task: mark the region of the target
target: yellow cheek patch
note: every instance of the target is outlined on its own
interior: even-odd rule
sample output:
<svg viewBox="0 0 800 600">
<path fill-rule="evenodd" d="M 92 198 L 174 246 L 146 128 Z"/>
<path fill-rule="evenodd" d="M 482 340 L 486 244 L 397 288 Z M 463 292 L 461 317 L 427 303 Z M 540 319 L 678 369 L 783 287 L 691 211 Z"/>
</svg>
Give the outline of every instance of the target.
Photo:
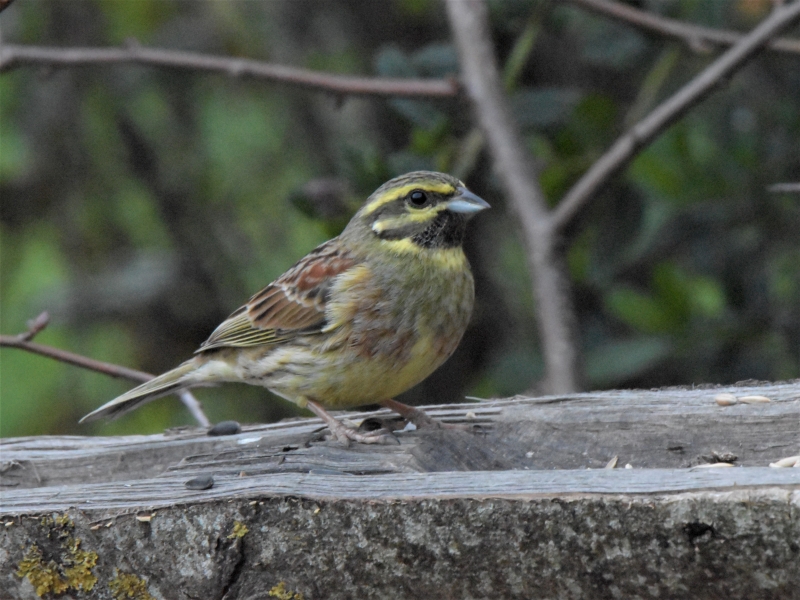
<svg viewBox="0 0 800 600">
<path fill-rule="evenodd" d="M 363 208 L 361 214 L 365 216 L 370 214 L 382 206 L 404 197 L 410 192 L 418 189 L 444 195 L 453 195 L 457 190 L 451 185 L 446 183 L 432 184 L 421 182 L 411 184 L 391 189 L 372 201 Z"/>
</svg>

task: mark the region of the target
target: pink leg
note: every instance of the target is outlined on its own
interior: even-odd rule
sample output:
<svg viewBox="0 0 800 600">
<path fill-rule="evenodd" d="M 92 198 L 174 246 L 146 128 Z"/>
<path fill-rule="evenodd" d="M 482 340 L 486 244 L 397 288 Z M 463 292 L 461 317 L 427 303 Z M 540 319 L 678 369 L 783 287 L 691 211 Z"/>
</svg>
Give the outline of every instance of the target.
<svg viewBox="0 0 800 600">
<path fill-rule="evenodd" d="M 439 428 L 469 431 L 473 431 L 476 427 L 469 425 L 444 423 L 431 417 L 423 411 L 392 399 L 388 399 L 381 402 L 382 405 L 399 414 L 408 421 L 412 423 L 418 428 Z"/>
<path fill-rule="evenodd" d="M 307 407 L 316 415 L 324 421 L 336 439 L 346 445 L 349 445 L 350 440 L 366 444 L 399 444 L 399 440 L 392 435 L 380 430 L 375 432 L 365 433 L 361 433 L 341 423 L 331 415 L 320 405 L 314 401 L 308 400 Z"/>
</svg>

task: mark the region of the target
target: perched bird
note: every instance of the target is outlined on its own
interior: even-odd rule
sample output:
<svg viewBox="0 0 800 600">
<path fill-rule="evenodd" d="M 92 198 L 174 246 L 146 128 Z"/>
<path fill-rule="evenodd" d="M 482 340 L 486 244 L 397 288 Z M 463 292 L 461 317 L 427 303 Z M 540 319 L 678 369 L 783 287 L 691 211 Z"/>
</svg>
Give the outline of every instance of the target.
<svg viewBox="0 0 800 600">
<path fill-rule="evenodd" d="M 422 412 L 392 399 L 426 378 L 454 352 L 469 322 L 474 302 L 474 280 L 462 248 L 467 219 L 490 206 L 451 175 L 418 170 L 386 182 L 372 194 L 339 235 L 317 247 L 218 326 L 190 360 L 120 396 L 85 416 L 81 422 L 107 417 L 117 417 L 149 401 L 183 389 L 226 382 L 241 382 L 262 386 L 323 418 L 337 440 L 380 444 L 385 436 L 358 432 L 338 421 L 326 411 L 379 402 L 422 426 L 433 421 Z"/>
</svg>

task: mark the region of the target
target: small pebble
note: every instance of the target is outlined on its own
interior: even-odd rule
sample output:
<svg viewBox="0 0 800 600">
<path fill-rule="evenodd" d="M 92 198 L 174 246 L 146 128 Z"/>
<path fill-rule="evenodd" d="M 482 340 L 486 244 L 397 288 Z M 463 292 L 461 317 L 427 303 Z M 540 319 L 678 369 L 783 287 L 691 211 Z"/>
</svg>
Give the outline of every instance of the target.
<svg viewBox="0 0 800 600">
<path fill-rule="evenodd" d="M 219 422 L 208 430 L 207 435 L 212 436 L 218 436 L 233 435 L 241 432 L 241 426 L 238 422 L 231 420 Z"/>
<path fill-rule="evenodd" d="M 734 394 L 728 393 L 722 393 L 715 396 L 715 400 L 718 405 L 723 406 L 728 406 L 737 404 L 738 400 Z"/>
<path fill-rule="evenodd" d="M 624 468 L 627 469 L 633 469 L 632 465 L 629 463 L 627 463 Z"/>
<path fill-rule="evenodd" d="M 758 395 L 752 395 L 750 396 L 744 396 L 738 399 L 742 403 L 748 404 L 769 403 L 770 401 L 769 397 Z"/>
<path fill-rule="evenodd" d="M 184 483 L 185 487 L 190 490 L 206 490 L 211 488 L 214 484 L 214 480 L 212 476 L 208 475 L 209 476 L 200 476 L 189 480 Z"/>
</svg>

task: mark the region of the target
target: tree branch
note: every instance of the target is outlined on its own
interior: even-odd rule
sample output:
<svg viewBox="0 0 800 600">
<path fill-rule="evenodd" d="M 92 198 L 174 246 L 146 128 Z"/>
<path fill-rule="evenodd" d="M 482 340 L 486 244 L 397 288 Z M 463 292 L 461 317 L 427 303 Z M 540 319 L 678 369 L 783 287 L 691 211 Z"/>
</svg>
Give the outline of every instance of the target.
<svg viewBox="0 0 800 600">
<path fill-rule="evenodd" d="M 800 193 L 800 182 L 794 182 L 792 183 L 779 183 L 768 186 L 767 190 L 772 193 Z"/>
<path fill-rule="evenodd" d="M 256 79 L 273 81 L 340 94 L 403 97 L 452 97 L 458 95 L 459 89 L 456 79 L 410 79 L 363 77 L 338 75 L 241 58 L 222 57 L 183 51 L 147 48 L 134 43 L 122 48 L 59 48 L 9 44 L 0 45 L 0 74 L 25 65 L 38 65 L 54 67 L 71 67 L 104 64 L 136 64 L 222 73 L 234 77 L 251 77 Z"/>
<path fill-rule="evenodd" d="M 629 5 L 610 0 L 568 0 L 574 4 L 599 14 L 611 17 L 629 24 L 669 37 L 680 39 L 693 49 L 701 48 L 710 44 L 726 46 L 730 46 L 740 41 L 745 34 L 733 31 L 716 29 L 683 22 L 640 10 Z M 800 53 L 800 39 L 782 38 L 769 41 L 766 45 L 769 49 L 776 51 L 796 54 Z"/>
<path fill-rule="evenodd" d="M 546 368 L 545 385 L 550 393 L 565 393 L 578 389 L 578 353 L 574 338 L 573 315 L 567 279 L 562 268 L 544 196 L 538 184 L 537 176 L 514 123 L 496 63 L 488 25 L 487 8 L 483 0 L 447 0 L 446 7 L 459 55 L 464 86 L 472 101 L 477 117 L 494 159 L 494 167 L 508 196 L 512 210 L 519 221 L 529 266 L 534 283 L 533 292 L 537 304 L 536 313 Z"/>
<path fill-rule="evenodd" d="M 47 326 L 49 319 L 47 312 L 43 312 L 35 319 L 28 323 L 28 330 L 18 335 L 0 335 L 0 347 L 16 348 L 57 360 L 69 364 L 117 378 L 123 378 L 138 382 L 145 382 L 151 380 L 154 376 L 148 373 L 96 360 L 56 348 L 29 341 Z M 188 391 L 184 390 L 178 394 L 184 404 L 198 423 L 202 426 L 206 427 L 210 426 L 210 422 L 196 398 Z"/>
<path fill-rule="evenodd" d="M 756 54 L 771 38 L 800 19 L 800 0 L 777 8 L 755 28 L 671 97 L 658 106 L 646 117 L 618 139 L 606 153 L 597 161 L 592 166 L 566 194 L 553 213 L 554 227 L 561 229 L 568 225 L 599 188 L 627 164 L 645 146 L 664 130 L 706 97 L 718 86 Z"/>
</svg>

